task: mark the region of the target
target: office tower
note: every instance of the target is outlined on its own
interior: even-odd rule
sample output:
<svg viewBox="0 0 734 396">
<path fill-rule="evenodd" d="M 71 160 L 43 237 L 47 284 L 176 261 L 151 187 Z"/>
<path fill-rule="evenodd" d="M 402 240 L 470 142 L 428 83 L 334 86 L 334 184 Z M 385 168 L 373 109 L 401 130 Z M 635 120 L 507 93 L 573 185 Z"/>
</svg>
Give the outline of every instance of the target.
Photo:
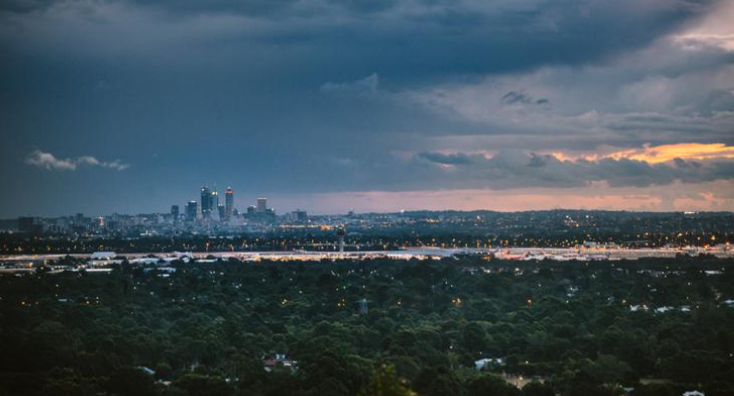
<svg viewBox="0 0 734 396">
<path fill-rule="evenodd" d="M 211 196 L 209 198 L 209 210 L 213 210 L 217 208 L 218 205 L 219 207 L 219 194 L 217 193 L 217 189 L 215 186 L 212 190 Z"/>
<path fill-rule="evenodd" d="M 298 210 L 293 211 L 291 215 L 293 221 L 296 222 L 302 223 L 306 223 L 308 220 L 307 212 L 302 210 Z"/>
<path fill-rule="evenodd" d="M 206 186 L 201 186 L 201 213 L 203 218 L 208 218 L 210 214 L 212 209 L 211 202 L 211 197 L 212 191 Z"/>
<path fill-rule="evenodd" d="M 226 219 L 226 212 L 225 205 L 220 204 L 216 207 L 218 208 L 218 212 L 219 220 L 221 221 L 225 221 Z"/>
<path fill-rule="evenodd" d="M 256 207 L 253 205 L 249 205 L 246 211 L 247 215 L 252 216 L 256 213 Z"/>
<path fill-rule="evenodd" d="M 265 213 L 267 210 L 267 198 L 261 197 L 263 198 L 257 198 L 257 213 Z"/>
<path fill-rule="evenodd" d="M 212 214 L 211 213 L 218 210 L 219 203 L 218 194 L 216 187 L 215 188 L 211 190 L 210 196 L 209 199 L 209 203 L 210 215 Z"/>
<path fill-rule="evenodd" d="M 188 222 L 192 222 L 196 220 L 197 216 L 198 206 L 196 201 L 189 201 L 186 206 L 186 221 Z"/>
<path fill-rule="evenodd" d="M 174 222 L 178 222 L 179 218 L 179 206 L 177 205 L 172 205 L 171 208 L 171 215 Z"/>
<path fill-rule="evenodd" d="M 267 208 L 264 214 L 266 219 L 273 221 L 276 219 L 276 215 L 275 210 L 274 208 Z"/>
<path fill-rule="evenodd" d="M 225 215 L 225 219 L 228 220 L 232 218 L 234 207 L 234 193 L 230 186 L 228 187 L 225 193 L 225 202 L 226 206 Z"/>
</svg>

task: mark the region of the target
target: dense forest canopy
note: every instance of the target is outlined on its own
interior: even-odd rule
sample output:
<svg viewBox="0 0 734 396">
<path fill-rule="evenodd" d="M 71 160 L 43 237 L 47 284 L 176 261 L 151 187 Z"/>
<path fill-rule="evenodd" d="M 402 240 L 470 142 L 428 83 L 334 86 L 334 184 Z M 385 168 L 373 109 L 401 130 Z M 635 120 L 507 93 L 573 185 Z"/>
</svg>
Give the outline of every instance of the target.
<svg viewBox="0 0 734 396">
<path fill-rule="evenodd" d="M 634 395 L 681 395 L 683 391 L 698 389 L 709 395 L 734 395 L 734 260 L 694 257 L 607 262 L 508 262 L 461 257 L 429 262 L 388 260 L 298 263 L 242 263 L 234 260 L 207 264 L 174 262 L 173 268 L 135 267 L 125 262 L 108 274 L 74 273 L 49 274 L 42 269 L 31 275 L 0 275 L 0 395 L 473 395 L 612 395 L 630 392 Z"/>
</svg>

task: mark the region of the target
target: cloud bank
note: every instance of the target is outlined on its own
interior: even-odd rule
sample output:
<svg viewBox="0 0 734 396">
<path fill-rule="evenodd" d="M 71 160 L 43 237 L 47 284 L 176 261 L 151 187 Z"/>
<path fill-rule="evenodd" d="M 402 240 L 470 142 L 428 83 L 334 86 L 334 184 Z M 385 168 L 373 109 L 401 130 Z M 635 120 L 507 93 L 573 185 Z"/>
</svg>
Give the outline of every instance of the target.
<svg viewBox="0 0 734 396">
<path fill-rule="evenodd" d="M 639 159 L 634 155 L 626 157 L 591 159 L 580 158 L 575 160 L 561 159 L 549 154 L 525 153 L 521 151 L 501 151 L 490 157 L 479 154 L 471 155 L 461 154 L 419 153 L 417 157 L 425 160 L 434 166 L 435 171 L 452 180 L 456 188 L 469 188 L 473 186 L 482 186 L 487 188 L 500 189 L 539 187 L 572 188 L 597 186 L 622 187 L 645 187 L 667 185 L 675 183 L 699 183 L 734 179 L 734 161 L 727 159 L 695 161 L 675 157 L 667 162 L 650 162 Z"/>
</svg>

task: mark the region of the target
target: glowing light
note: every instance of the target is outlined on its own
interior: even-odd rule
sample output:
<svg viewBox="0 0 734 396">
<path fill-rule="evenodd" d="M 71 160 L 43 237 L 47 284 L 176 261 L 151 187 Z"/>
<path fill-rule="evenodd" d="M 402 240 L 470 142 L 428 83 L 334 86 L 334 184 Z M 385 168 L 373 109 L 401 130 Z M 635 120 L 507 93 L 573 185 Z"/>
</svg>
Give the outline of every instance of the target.
<svg viewBox="0 0 734 396">
<path fill-rule="evenodd" d="M 668 162 L 678 159 L 691 160 L 734 159 L 734 146 L 729 146 L 723 143 L 712 143 L 708 144 L 698 143 L 679 143 L 657 146 L 645 145 L 641 148 L 626 149 L 603 154 L 585 154 L 575 156 L 561 152 L 553 152 L 549 154 L 561 161 L 570 161 L 574 162 L 579 160 L 596 161 L 607 159 L 621 160 L 625 159 L 638 161 L 642 161 L 653 164 Z"/>
</svg>

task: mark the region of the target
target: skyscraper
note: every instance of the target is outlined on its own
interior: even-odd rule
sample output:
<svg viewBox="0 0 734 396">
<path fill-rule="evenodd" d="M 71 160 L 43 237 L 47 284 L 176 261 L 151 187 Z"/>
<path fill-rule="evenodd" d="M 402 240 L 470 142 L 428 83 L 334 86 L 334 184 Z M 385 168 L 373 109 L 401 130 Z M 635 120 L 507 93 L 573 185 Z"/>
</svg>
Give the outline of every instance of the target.
<svg viewBox="0 0 734 396">
<path fill-rule="evenodd" d="M 171 213 L 172 219 L 174 222 L 178 222 L 179 218 L 179 206 L 177 205 L 172 205 L 171 209 Z"/>
<path fill-rule="evenodd" d="M 230 220 L 232 218 L 234 206 L 234 193 L 230 186 L 228 187 L 225 193 L 225 204 L 226 202 L 225 218 L 226 220 Z"/>
<path fill-rule="evenodd" d="M 257 213 L 265 213 L 267 210 L 267 198 L 261 197 L 262 198 L 257 198 Z"/>
<path fill-rule="evenodd" d="M 203 218 L 209 218 L 212 208 L 211 203 L 210 205 L 211 199 L 211 190 L 206 186 L 201 186 L 201 212 Z"/>
<path fill-rule="evenodd" d="M 219 220 L 222 221 L 226 220 L 226 212 L 225 205 L 219 204 L 217 208 L 218 208 L 218 212 Z"/>
<path fill-rule="evenodd" d="M 197 216 L 197 212 L 198 206 L 196 201 L 189 201 L 186 206 L 186 221 L 188 222 L 192 222 L 196 220 Z"/>
<path fill-rule="evenodd" d="M 209 197 L 209 207 L 210 215 L 212 211 L 218 210 L 219 203 L 218 194 L 216 187 L 212 189 Z"/>
</svg>

